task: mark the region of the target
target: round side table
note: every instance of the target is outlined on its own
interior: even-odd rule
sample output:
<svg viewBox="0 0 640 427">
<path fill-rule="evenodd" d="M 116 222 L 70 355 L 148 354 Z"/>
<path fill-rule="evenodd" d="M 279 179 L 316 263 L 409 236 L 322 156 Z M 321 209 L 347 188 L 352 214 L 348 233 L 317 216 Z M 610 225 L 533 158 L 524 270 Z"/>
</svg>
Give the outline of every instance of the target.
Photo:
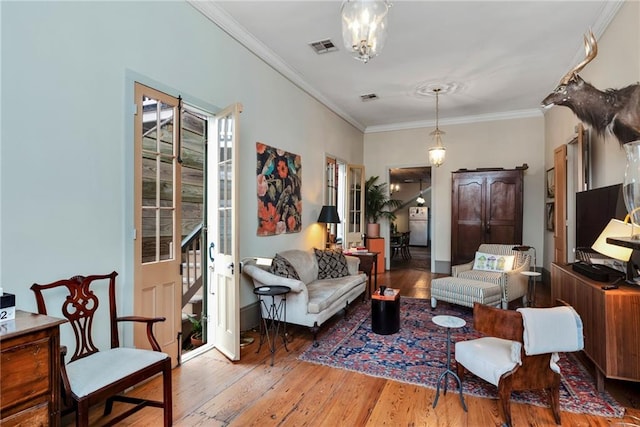
<svg viewBox="0 0 640 427">
<path fill-rule="evenodd" d="M 541 276 L 541 272 L 529 271 L 522 271 L 521 274 L 528 277 L 528 307 L 535 307 L 535 288 L 537 277 Z"/>
<path fill-rule="evenodd" d="M 259 302 L 261 307 L 262 321 L 260 325 L 260 342 L 257 352 L 259 352 L 262 345 L 266 340 L 268 344 L 271 355 L 271 367 L 274 363 L 274 356 L 276 349 L 276 341 L 279 334 L 280 336 L 280 328 L 282 323 L 282 338 L 285 350 L 288 352 L 286 334 L 286 296 L 292 289 L 286 286 L 263 286 L 253 289 L 254 294 L 258 296 Z M 268 302 L 268 297 L 272 298 Z M 277 301 L 276 296 L 280 297 Z"/>
<path fill-rule="evenodd" d="M 458 385 L 461 403 L 465 412 L 467 412 L 467 408 L 463 397 L 461 380 L 455 372 L 451 368 L 451 328 L 459 328 L 466 325 L 466 321 L 456 316 L 444 315 L 433 316 L 432 320 L 436 325 L 447 328 L 447 359 L 446 370 L 439 376 L 437 384 L 436 397 L 433 404 L 433 408 L 435 408 L 439 398 L 440 388 L 440 384 L 444 378 L 444 394 L 446 395 L 448 384 L 447 379 L 447 375 L 452 376 L 456 381 Z"/>
</svg>

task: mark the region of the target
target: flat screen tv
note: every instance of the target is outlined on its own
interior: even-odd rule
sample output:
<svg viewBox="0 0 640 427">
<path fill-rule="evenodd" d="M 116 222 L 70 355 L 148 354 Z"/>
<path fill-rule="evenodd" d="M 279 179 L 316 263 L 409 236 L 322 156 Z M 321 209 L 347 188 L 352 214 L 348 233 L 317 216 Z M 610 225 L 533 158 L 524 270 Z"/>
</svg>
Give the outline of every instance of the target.
<svg viewBox="0 0 640 427">
<path fill-rule="evenodd" d="M 622 190 L 622 183 L 613 185 L 584 191 L 576 193 L 576 248 L 590 248 L 605 227 L 613 217 L 624 221 L 627 211 L 624 202 Z"/>
</svg>

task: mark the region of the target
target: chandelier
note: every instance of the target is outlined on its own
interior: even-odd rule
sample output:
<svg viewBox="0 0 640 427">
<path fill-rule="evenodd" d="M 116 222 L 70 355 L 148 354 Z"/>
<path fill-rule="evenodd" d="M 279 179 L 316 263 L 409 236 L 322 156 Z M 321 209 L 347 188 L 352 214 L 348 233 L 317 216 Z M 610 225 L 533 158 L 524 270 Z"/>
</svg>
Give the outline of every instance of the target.
<svg viewBox="0 0 640 427">
<path fill-rule="evenodd" d="M 341 10 L 343 42 L 346 48 L 351 51 L 355 58 L 366 63 L 372 58 L 378 55 L 384 46 L 387 36 L 387 13 L 391 5 L 388 0 L 348 0 L 343 3 Z"/>
<path fill-rule="evenodd" d="M 441 131 L 438 126 L 439 118 L 439 100 L 438 96 L 441 89 L 436 87 L 433 91 L 434 91 L 436 95 L 436 129 L 429 135 L 433 135 L 436 142 L 436 146 L 429 148 L 429 160 L 430 164 L 438 167 L 444 162 L 445 158 L 445 149 L 442 144 L 441 137 L 446 132 Z"/>
</svg>

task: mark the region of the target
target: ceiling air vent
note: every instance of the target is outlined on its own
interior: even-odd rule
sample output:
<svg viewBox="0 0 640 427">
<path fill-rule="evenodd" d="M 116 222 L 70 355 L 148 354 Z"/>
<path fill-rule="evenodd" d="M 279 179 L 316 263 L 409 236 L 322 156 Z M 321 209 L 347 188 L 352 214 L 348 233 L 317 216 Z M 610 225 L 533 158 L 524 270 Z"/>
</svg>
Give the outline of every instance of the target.
<svg viewBox="0 0 640 427">
<path fill-rule="evenodd" d="M 371 93 L 369 94 L 361 95 L 360 97 L 362 102 L 365 102 L 374 100 L 378 99 L 378 97 L 375 93 Z"/>
<path fill-rule="evenodd" d="M 338 49 L 330 39 L 325 39 L 327 40 L 324 40 L 308 43 L 317 54 L 322 54 L 334 51 L 337 51 Z"/>
</svg>

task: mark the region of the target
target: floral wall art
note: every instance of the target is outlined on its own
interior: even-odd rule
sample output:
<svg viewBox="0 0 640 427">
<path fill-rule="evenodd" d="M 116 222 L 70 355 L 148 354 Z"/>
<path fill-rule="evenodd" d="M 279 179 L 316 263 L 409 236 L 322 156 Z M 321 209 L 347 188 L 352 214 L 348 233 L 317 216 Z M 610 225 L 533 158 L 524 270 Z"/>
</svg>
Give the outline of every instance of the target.
<svg viewBox="0 0 640 427">
<path fill-rule="evenodd" d="M 301 224 L 302 201 L 301 196 L 301 156 L 257 142 L 256 146 L 257 158 L 257 169 L 258 226 L 257 233 L 260 237 L 286 233 L 301 232 Z"/>
</svg>

